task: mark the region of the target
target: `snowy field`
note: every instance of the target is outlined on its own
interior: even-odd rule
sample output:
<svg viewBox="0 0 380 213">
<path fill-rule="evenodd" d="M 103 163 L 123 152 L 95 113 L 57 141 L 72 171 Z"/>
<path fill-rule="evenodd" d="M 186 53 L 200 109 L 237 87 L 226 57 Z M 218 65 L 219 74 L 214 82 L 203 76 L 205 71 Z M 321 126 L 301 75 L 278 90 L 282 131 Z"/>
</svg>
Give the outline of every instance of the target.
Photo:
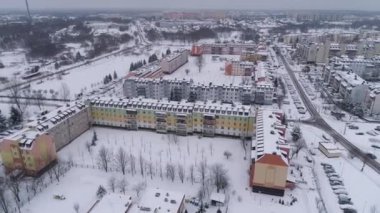
<svg viewBox="0 0 380 213">
<path fill-rule="evenodd" d="M 368 167 L 365 167 L 363 172 L 360 171 L 363 164 L 361 161 L 355 158 L 351 159 L 345 149 L 337 144 L 342 150 L 343 156 L 339 158 L 328 158 L 318 150 L 318 142 L 322 140 L 322 134 L 328 135 L 328 134 L 317 128 L 306 125 L 301 125 L 301 129 L 306 142 L 310 150 L 316 154 L 315 156 L 311 156 L 308 152 L 307 154 L 303 151 L 297 159 L 301 159 L 307 155 L 313 157 L 314 161 L 313 163 L 309 163 L 304 159 L 305 164 L 314 167 L 317 175 L 316 177 L 320 183 L 321 192 L 327 208 L 331 212 L 340 212 L 337 196 L 334 194 L 327 177 L 320 163 L 330 163 L 343 181 L 345 189 L 348 193 L 348 195 L 352 200 L 354 208 L 359 212 L 364 213 L 372 213 L 371 209 L 374 205 L 378 210 L 380 207 L 380 197 L 378 196 L 380 193 L 380 182 L 378 174 Z"/>
<path fill-rule="evenodd" d="M 288 204 L 293 196 L 297 197 L 299 201 L 291 206 L 284 206 L 278 203 L 280 197 L 252 193 L 248 185 L 248 175 L 249 160 L 245 160 L 244 156 L 249 159 L 245 154 L 242 144 L 238 139 L 233 139 L 220 137 L 212 138 L 200 138 L 196 136 L 178 137 L 147 131 L 128 131 L 119 129 L 101 128 L 95 128 L 86 132 L 58 153 L 60 159 L 73 160 L 76 166 L 68 172 L 59 184 L 53 184 L 39 194 L 27 205 L 23 207 L 24 212 L 44 212 L 49 209 L 55 209 L 59 212 L 73 212 L 73 204 L 77 202 L 85 212 L 95 201 L 95 192 L 100 184 L 106 187 L 108 179 L 113 176 L 119 179 L 124 178 L 129 182 L 127 194 L 133 195 L 135 201 L 138 200 L 136 193 L 132 190 L 134 186 L 142 181 L 152 188 L 158 187 L 169 190 L 182 192 L 186 194 L 186 198 L 190 198 L 196 195 L 199 188 L 199 173 L 195 169 L 195 183 L 191 184 L 190 169 L 192 165 L 196 168 L 202 160 L 206 161 L 208 166 L 218 163 L 222 164 L 227 170 L 231 185 L 227 193 L 229 197 L 228 208 L 229 212 L 278 212 L 280 208 L 282 212 L 301 212 L 305 209 L 310 209 L 310 212 L 316 212 L 313 204 L 314 200 L 308 197 L 303 189 L 297 188 L 293 191 L 288 191 L 282 199 Z M 127 173 L 124 177 L 120 171 L 106 172 L 98 168 L 97 159 L 97 153 L 103 145 L 109 149 L 114 156 L 119 147 L 126 150 L 129 156 L 132 155 L 136 163 L 136 173 L 132 175 L 130 167 L 127 167 Z M 173 182 L 167 178 L 165 172 L 166 164 L 185 167 L 185 178 L 183 184 L 177 174 Z M 97 145 L 88 151 L 85 144 L 92 140 L 94 130 L 98 136 Z M 61 201 L 52 199 L 53 194 L 63 194 L 67 200 Z M 189 212 L 195 212 L 196 208 L 192 204 L 186 203 Z M 228 149 L 233 155 L 227 160 L 223 154 Z M 140 169 L 140 158 L 143 163 L 143 176 Z M 217 212 L 215 208 L 211 208 L 206 212 Z M 210 187 L 208 193 L 213 192 L 214 188 Z M 163 177 L 160 176 L 161 166 L 163 171 Z M 152 164 L 152 173 L 149 172 Z"/>
<path fill-rule="evenodd" d="M 164 76 L 164 78 L 169 79 L 189 79 L 187 80 L 193 79 L 195 83 L 200 83 L 207 84 L 211 81 L 215 84 L 225 84 L 227 85 L 232 84 L 237 85 L 241 84 L 243 77 L 241 76 L 228 76 L 224 74 L 225 60 L 233 59 L 238 60 L 240 56 L 234 55 L 209 55 L 205 54 L 207 55 L 203 55 L 203 65 L 200 71 L 197 63 L 197 57 L 189 56 L 189 62 L 184 65 L 177 70 L 173 74 Z M 185 74 L 187 69 L 189 70 L 189 74 Z M 215 60 L 211 59 L 214 57 L 217 59 Z"/>
</svg>

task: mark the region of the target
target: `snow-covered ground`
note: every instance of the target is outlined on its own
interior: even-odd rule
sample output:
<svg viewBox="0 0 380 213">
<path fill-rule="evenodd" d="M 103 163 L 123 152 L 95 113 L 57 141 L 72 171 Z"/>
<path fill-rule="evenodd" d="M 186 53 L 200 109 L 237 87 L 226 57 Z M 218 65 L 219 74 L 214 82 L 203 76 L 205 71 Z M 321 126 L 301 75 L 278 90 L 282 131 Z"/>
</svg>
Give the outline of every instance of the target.
<svg viewBox="0 0 380 213">
<path fill-rule="evenodd" d="M 360 171 L 363 164 L 358 158 L 351 159 L 345 149 L 337 144 L 342 150 L 343 156 L 339 158 L 328 158 L 318 150 L 318 143 L 323 140 L 322 134 L 328 135 L 328 134 L 317 128 L 306 125 L 301 125 L 301 129 L 306 142 L 309 148 L 316 156 L 312 156 L 304 150 L 298 158 L 302 158 L 306 155 L 313 157 L 314 161 L 313 163 L 304 162 L 313 168 L 314 166 L 317 175 L 316 177 L 319 181 L 322 195 L 327 208 L 329 212 L 340 212 L 337 196 L 334 194 L 327 177 L 320 163 L 330 163 L 343 181 L 345 189 L 348 193 L 348 195 L 352 200 L 354 208 L 359 212 L 365 213 L 370 212 L 372 207 L 376 206 L 378 210 L 380 207 L 380 197 L 377 195 L 380 194 L 380 182 L 378 174 L 368 167 L 365 167 L 363 172 Z"/>
<path fill-rule="evenodd" d="M 302 212 L 306 209 L 310 212 L 317 212 L 313 196 L 309 196 L 306 189 L 297 188 L 293 191 L 287 191 L 285 196 L 280 198 L 289 203 L 293 195 L 299 201 L 291 206 L 279 204 L 279 197 L 252 193 L 248 185 L 249 156 L 247 156 L 239 139 L 235 139 L 219 137 L 213 138 L 201 138 L 197 136 L 178 137 L 147 131 L 128 131 L 120 129 L 100 128 L 95 128 L 86 132 L 64 148 L 58 154 L 60 159 L 73 159 L 75 165 L 58 184 L 52 184 L 42 191 L 23 208 L 23 212 L 44 212 L 49 209 L 54 209 L 58 212 L 72 212 L 74 203 L 78 203 L 84 212 L 95 200 L 95 193 L 99 185 L 107 186 L 108 179 L 113 175 L 117 179 L 125 178 L 129 182 L 127 194 L 134 196 L 136 202 L 136 193 L 132 190 L 134 186 L 142 181 L 152 188 L 158 187 L 173 191 L 179 191 L 185 193 L 187 198 L 195 197 L 199 187 L 199 174 L 195 168 L 196 181 L 193 185 L 189 177 L 191 165 L 198 166 L 203 158 L 209 166 L 219 162 L 227 169 L 230 180 L 229 199 L 228 208 L 229 212 L 280 212 Z M 120 171 L 106 172 L 98 168 L 97 159 L 97 153 L 103 145 L 113 152 L 112 157 L 121 146 L 130 155 L 134 155 L 136 162 L 136 173 L 132 175 L 128 165 L 128 172 L 124 177 Z M 165 171 L 167 163 L 175 165 L 177 170 L 178 166 L 183 166 L 185 170 L 185 179 L 183 184 L 176 173 L 174 182 L 166 178 Z M 93 131 L 96 131 L 98 138 L 97 144 L 89 153 L 85 144 L 92 139 Z M 64 195 L 67 199 L 63 201 L 53 199 L 54 194 Z M 144 175 L 141 175 L 140 166 L 140 155 L 144 163 Z M 187 208 L 189 212 L 195 212 L 196 208 L 187 202 Z M 227 149 L 233 155 L 227 160 L 223 154 Z M 152 178 L 149 172 L 149 165 L 153 165 L 153 171 Z M 216 212 L 217 208 L 213 207 L 206 212 Z M 163 171 L 163 178 L 161 179 L 160 174 L 161 166 Z M 214 191 L 211 187 L 209 192 Z M 133 205 L 135 210 L 137 205 Z"/>
<path fill-rule="evenodd" d="M 233 59 L 238 60 L 240 56 L 234 55 L 206 55 L 201 56 L 203 57 L 203 64 L 200 72 L 197 63 L 197 57 L 189 56 L 189 62 L 184 65 L 177 70 L 173 74 L 164 76 L 164 78 L 169 79 L 189 79 L 187 80 L 193 79 L 197 83 L 209 84 L 209 82 L 213 82 L 215 84 L 219 84 L 219 85 L 223 84 L 227 85 L 231 84 L 238 85 L 242 82 L 243 76 L 228 76 L 224 74 L 225 60 Z M 187 76 L 186 72 L 187 68 L 189 70 L 189 74 Z M 215 60 L 212 60 L 214 56 Z"/>
</svg>

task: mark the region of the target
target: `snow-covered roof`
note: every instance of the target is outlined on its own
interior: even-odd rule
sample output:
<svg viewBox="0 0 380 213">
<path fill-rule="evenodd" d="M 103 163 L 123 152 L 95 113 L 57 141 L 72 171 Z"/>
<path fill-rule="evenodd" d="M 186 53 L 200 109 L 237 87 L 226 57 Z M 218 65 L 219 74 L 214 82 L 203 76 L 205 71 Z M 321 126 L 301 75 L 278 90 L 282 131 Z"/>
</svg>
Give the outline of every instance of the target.
<svg viewBox="0 0 380 213">
<path fill-rule="evenodd" d="M 127 212 L 127 208 L 128 210 L 132 205 L 132 197 L 128 195 L 112 193 L 108 194 L 107 194 L 100 200 L 99 204 L 98 202 L 91 211 L 91 213 L 97 213 L 116 212 L 120 213 Z"/>
<path fill-rule="evenodd" d="M 104 97 L 90 100 L 91 106 L 110 107 L 128 109 L 149 109 L 157 111 L 167 111 L 179 113 L 186 113 L 199 112 L 203 113 L 227 115 L 244 116 L 252 116 L 252 111 L 251 107 L 237 104 L 232 104 L 217 102 L 213 102 L 209 101 L 205 102 L 200 101 L 194 102 L 188 102 L 184 100 L 178 102 L 176 101 L 169 101 L 165 99 L 161 100 L 153 99 L 140 98 L 124 99 L 117 99 L 115 100 L 111 98 Z"/>
<path fill-rule="evenodd" d="M 174 60 L 174 59 L 179 57 L 183 54 L 187 52 L 188 51 L 184 49 L 180 49 L 180 50 L 174 52 L 166 56 L 161 60 L 166 61 L 170 61 Z"/>
<path fill-rule="evenodd" d="M 214 192 L 213 192 L 210 197 L 210 199 L 211 201 L 215 201 L 220 203 L 224 203 L 225 201 L 225 194 Z"/>
<path fill-rule="evenodd" d="M 281 156 L 284 162 L 288 163 L 287 157 L 285 157 L 287 153 L 284 150 L 284 148 L 288 149 L 288 145 L 284 137 L 286 128 L 286 126 L 281 123 L 281 116 L 283 116 L 283 112 L 274 110 L 264 110 L 260 109 L 257 113 L 256 118 L 256 138 L 252 142 L 252 149 L 251 157 L 256 160 L 265 154 L 271 154 Z"/>
<path fill-rule="evenodd" d="M 343 80 L 349 84 L 354 87 L 354 86 L 361 85 L 365 83 L 365 80 L 360 77 L 360 76 L 353 72 L 341 71 L 340 72 L 336 72 L 336 77 L 341 77 L 342 79 Z"/>
<path fill-rule="evenodd" d="M 4 139 L 4 140 L 8 140 L 17 141 L 21 149 L 31 149 L 33 144 L 33 143 L 38 136 L 45 133 L 45 132 L 42 133 L 38 131 L 33 130 L 29 128 L 25 128 L 5 138 Z"/>
<path fill-rule="evenodd" d="M 41 116 L 35 120 L 27 124 L 28 127 L 32 128 L 41 132 L 50 129 L 55 126 L 59 123 L 74 115 L 83 110 L 87 106 L 82 102 L 72 102 L 65 105 L 46 114 Z"/>
<path fill-rule="evenodd" d="M 170 191 L 157 188 L 148 188 L 143 195 L 139 204 L 140 211 L 148 212 L 161 213 L 166 213 L 170 212 L 174 213 L 179 211 L 181 205 L 184 201 L 185 194 L 181 192 Z"/>
</svg>

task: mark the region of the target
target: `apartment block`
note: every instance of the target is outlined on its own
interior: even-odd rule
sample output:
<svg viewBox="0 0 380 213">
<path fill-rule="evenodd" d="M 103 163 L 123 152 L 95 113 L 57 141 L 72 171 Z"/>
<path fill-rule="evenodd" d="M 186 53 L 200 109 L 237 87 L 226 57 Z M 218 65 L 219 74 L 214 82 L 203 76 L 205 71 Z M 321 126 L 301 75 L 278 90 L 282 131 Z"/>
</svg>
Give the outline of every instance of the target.
<svg viewBox="0 0 380 213">
<path fill-rule="evenodd" d="M 344 66 L 346 70 L 350 70 L 361 77 L 365 80 L 370 81 L 375 81 L 380 80 L 380 58 L 376 57 L 377 58 L 366 59 L 363 57 L 356 57 L 352 59 L 347 57 L 336 57 L 332 59 L 334 60 L 333 61 L 330 65 L 334 67 L 338 67 L 342 68 Z"/>
<path fill-rule="evenodd" d="M 325 86 L 324 88 L 327 94 L 331 96 L 336 101 L 354 105 L 363 105 L 368 97 L 370 91 L 369 86 L 366 81 L 356 74 L 351 71 L 342 71 L 336 70 L 329 68 L 325 68 L 322 75 Z"/>
<path fill-rule="evenodd" d="M 123 89 L 125 98 L 145 97 L 144 98 L 160 99 L 165 98 L 172 100 L 178 101 L 183 99 L 193 101 L 205 101 L 210 100 L 228 102 L 239 102 L 245 104 L 250 104 L 255 102 L 255 94 L 256 88 L 252 85 L 215 85 L 211 83 L 207 85 L 203 84 L 197 84 L 192 81 L 184 80 L 152 79 L 129 78 L 124 81 Z"/>
<path fill-rule="evenodd" d="M 242 51 L 242 53 L 240 55 L 240 60 L 243 61 L 255 62 L 262 61 L 267 61 L 268 57 L 268 52 L 266 51 Z"/>
<path fill-rule="evenodd" d="M 45 131 L 54 138 L 55 147 L 59 150 L 66 145 L 79 136 L 84 132 L 90 128 L 91 119 L 89 115 L 89 111 L 87 106 L 82 103 L 69 103 L 67 105 L 40 117 L 35 121 L 28 124 L 28 127 L 38 131 Z"/>
<path fill-rule="evenodd" d="M 287 185 L 289 161 L 288 157 L 290 148 L 285 139 L 286 126 L 282 122 L 284 114 L 282 111 L 266 110 L 261 109 L 257 111 L 256 120 L 256 132 L 255 137 L 252 141 L 251 154 L 250 184 L 254 193 L 256 192 L 274 195 L 283 196 Z"/>
<path fill-rule="evenodd" d="M 90 108 L 93 125 L 109 126 L 130 129 L 152 129 L 160 133 L 172 132 L 181 135 L 186 135 L 195 133 L 199 133 L 207 136 L 222 135 L 240 137 L 251 137 L 254 127 L 254 115 L 251 108 L 247 106 L 207 102 L 199 102 L 173 101 L 137 98 L 131 99 L 121 99 L 115 100 L 104 98 L 92 99 L 88 101 Z"/>
<path fill-rule="evenodd" d="M 250 43 L 205 43 L 201 44 L 194 44 L 192 47 L 191 55 L 196 56 L 198 56 L 204 54 L 228 55 L 240 55 L 245 51 L 254 51 L 256 48 L 256 44 Z"/>
<path fill-rule="evenodd" d="M 170 74 L 177 70 L 180 67 L 188 62 L 188 51 L 183 49 L 184 50 L 179 50 L 163 58 L 160 63 L 162 71 L 166 74 Z"/>
<path fill-rule="evenodd" d="M 48 166 L 55 161 L 57 157 L 55 145 L 52 136 L 45 132 L 35 131 L 29 128 L 27 128 L 8 137 L 4 139 L 0 142 L 0 153 L 2 161 L 7 173 L 11 172 L 15 170 L 20 170 L 24 171 L 27 175 L 34 176 L 38 175 Z"/>
<path fill-rule="evenodd" d="M 253 62 L 243 61 L 227 61 L 225 65 L 225 75 L 240 76 L 252 76 L 254 73 L 255 68 L 255 64 Z"/>
</svg>

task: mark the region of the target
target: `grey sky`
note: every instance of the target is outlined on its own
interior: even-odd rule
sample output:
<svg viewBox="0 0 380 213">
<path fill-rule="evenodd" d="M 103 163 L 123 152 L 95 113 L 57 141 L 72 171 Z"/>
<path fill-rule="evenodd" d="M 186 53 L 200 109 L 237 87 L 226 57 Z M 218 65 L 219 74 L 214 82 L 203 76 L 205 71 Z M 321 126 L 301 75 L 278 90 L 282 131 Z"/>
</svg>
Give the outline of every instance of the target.
<svg viewBox="0 0 380 213">
<path fill-rule="evenodd" d="M 360 10 L 375 10 L 380 11 L 380 0 L 29 0 L 29 2 L 31 9 L 70 9 L 74 8 L 81 9 L 93 8 L 102 9 L 114 8 L 121 9 L 135 8 L 158 9 L 174 9 L 178 8 L 197 9 L 328 9 L 333 10 L 337 9 Z M 0 0 L 0 9 L 13 8 L 23 9 L 25 6 L 24 0 Z"/>
</svg>

